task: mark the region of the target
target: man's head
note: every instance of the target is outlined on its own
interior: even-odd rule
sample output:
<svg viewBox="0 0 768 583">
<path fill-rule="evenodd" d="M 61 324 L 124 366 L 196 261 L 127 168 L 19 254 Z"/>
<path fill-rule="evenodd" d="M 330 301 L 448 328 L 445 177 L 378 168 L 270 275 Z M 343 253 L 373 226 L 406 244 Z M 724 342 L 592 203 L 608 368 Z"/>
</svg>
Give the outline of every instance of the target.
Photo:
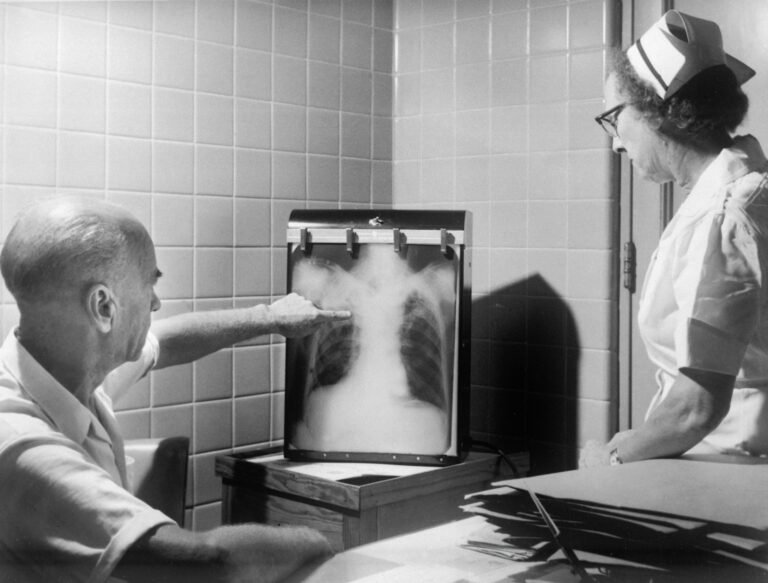
<svg viewBox="0 0 768 583">
<path fill-rule="evenodd" d="M 109 341 L 116 360 L 134 360 L 143 344 L 149 325 L 151 311 L 158 309 L 160 304 L 153 288 L 160 274 L 157 269 L 153 245 L 147 231 L 136 218 L 120 207 L 94 199 L 72 198 L 54 198 L 29 207 L 20 216 L 6 239 L 0 258 L 0 270 L 7 286 L 17 301 L 24 322 L 25 316 L 34 319 L 35 312 L 53 306 L 62 311 L 62 319 L 82 318 L 82 322 Z"/>
</svg>

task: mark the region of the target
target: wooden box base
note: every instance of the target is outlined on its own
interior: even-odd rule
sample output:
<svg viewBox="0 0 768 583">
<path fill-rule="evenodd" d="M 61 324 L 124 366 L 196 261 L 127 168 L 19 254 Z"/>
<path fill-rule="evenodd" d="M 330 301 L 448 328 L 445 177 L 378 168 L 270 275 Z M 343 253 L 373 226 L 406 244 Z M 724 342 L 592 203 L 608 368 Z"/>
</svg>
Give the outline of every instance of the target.
<svg viewBox="0 0 768 583">
<path fill-rule="evenodd" d="M 313 527 L 325 534 L 336 552 L 384 538 L 414 531 L 463 517 L 460 506 L 466 494 L 487 488 L 494 481 L 512 477 L 511 471 L 496 454 L 470 453 L 462 463 L 441 467 L 391 466 L 387 464 L 348 464 L 292 462 L 284 459 L 281 452 L 259 450 L 231 455 L 219 456 L 216 461 L 216 473 L 222 478 L 223 490 L 222 518 L 224 523 L 256 522 L 275 525 L 304 525 Z M 513 454 L 509 456 L 522 474 L 528 471 L 528 454 Z M 363 469 L 362 474 L 346 478 L 357 469 Z"/>
</svg>

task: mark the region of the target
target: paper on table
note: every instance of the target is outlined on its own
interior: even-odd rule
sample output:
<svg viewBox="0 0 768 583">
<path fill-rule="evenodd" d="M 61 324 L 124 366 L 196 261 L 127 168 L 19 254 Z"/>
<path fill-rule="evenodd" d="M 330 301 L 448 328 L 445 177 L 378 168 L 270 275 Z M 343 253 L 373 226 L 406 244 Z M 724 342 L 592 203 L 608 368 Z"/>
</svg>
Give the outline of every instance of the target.
<svg viewBox="0 0 768 583">
<path fill-rule="evenodd" d="M 714 463 L 679 459 L 659 459 L 614 466 L 602 467 L 551 474 L 518 480 L 505 480 L 494 485 L 523 489 L 532 488 L 540 495 L 569 500 L 576 500 L 627 509 L 643 510 L 760 529 L 768 529 L 768 506 L 763 502 L 768 491 L 768 465 Z"/>
<path fill-rule="evenodd" d="M 395 477 L 408 476 L 434 470 L 434 466 L 403 465 L 387 464 L 344 462 L 303 463 L 285 460 L 282 454 L 268 456 L 261 456 L 248 459 L 248 462 L 260 464 L 264 463 L 281 464 L 284 469 L 310 476 L 335 481 L 364 476 L 388 476 Z"/>
</svg>

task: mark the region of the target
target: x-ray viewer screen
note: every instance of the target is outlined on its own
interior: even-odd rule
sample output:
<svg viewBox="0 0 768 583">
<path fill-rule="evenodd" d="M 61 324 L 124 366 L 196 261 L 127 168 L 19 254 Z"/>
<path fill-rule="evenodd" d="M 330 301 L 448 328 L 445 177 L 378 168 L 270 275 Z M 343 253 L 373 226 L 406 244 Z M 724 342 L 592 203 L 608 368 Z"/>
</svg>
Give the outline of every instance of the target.
<svg viewBox="0 0 768 583">
<path fill-rule="evenodd" d="M 289 341 L 287 350 L 286 441 L 289 448 L 315 451 L 393 453 L 435 455 L 456 454 L 454 370 L 459 273 L 459 259 L 450 247 L 445 255 L 437 245 L 408 245 L 397 254 L 391 244 L 361 244 L 353 257 L 342 244 L 313 244 L 309 255 L 295 249 L 289 261 L 292 289 L 324 308 L 351 310 L 352 319 L 327 325 L 308 338 Z"/>
</svg>

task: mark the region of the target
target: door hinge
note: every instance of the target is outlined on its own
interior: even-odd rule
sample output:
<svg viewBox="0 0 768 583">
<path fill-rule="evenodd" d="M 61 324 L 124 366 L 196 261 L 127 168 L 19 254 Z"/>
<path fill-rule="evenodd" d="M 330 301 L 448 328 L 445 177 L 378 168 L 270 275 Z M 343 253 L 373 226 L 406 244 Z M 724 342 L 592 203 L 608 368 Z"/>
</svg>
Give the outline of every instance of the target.
<svg viewBox="0 0 768 583">
<path fill-rule="evenodd" d="M 623 285 L 630 293 L 634 293 L 636 288 L 636 249 L 634 243 L 628 240 L 623 247 L 624 252 L 623 263 Z"/>
</svg>

